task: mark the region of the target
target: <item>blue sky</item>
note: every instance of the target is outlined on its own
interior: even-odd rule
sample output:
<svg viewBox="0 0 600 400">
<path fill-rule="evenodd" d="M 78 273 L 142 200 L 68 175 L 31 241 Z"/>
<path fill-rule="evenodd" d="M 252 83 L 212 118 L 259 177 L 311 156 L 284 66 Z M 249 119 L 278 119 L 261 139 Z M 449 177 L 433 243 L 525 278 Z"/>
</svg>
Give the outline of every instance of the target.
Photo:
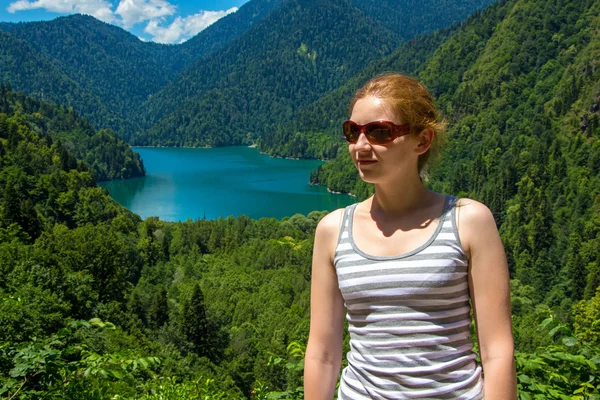
<svg viewBox="0 0 600 400">
<path fill-rule="evenodd" d="M 150 40 L 163 43 L 180 43 L 194 36 L 200 31 L 229 13 L 234 12 L 248 0 L 196 0 L 192 1 L 184 0 L 0 0 L 0 21 L 12 22 L 48 20 L 61 16 L 77 13 L 89 14 L 99 19 L 123 28 L 144 40 Z"/>
</svg>

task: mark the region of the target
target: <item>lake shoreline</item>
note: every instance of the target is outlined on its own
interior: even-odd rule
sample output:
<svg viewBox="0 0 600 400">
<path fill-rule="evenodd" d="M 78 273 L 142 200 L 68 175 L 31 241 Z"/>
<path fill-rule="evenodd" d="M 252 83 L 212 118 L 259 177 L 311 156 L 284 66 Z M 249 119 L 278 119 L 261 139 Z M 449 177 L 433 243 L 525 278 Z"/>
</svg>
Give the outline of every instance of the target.
<svg viewBox="0 0 600 400">
<path fill-rule="evenodd" d="M 226 148 L 245 147 L 255 149 L 257 149 L 259 154 L 268 156 L 273 159 L 280 159 L 300 161 L 302 160 L 315 161 L 319 161 L 323 163 L 329 162 L 330 160 L 319 159 L 313 158 L 307 158 L 287 157 L 275 156 L 262 151 L 258 148 L 258 144 L 254 143 L 249 145 L 236 145 L 230 146 L 212 147 L 208 146 L 204 147 L 195 147 L 183 146 L 179 147 L 171 146 L 130 146 L 132 149 L 137 148 L 151 148 L 174 149 L 209 149 Z M 355 198 L 359 198 L 355 194 L 349 193 L 340 192 L 332 190 L 325 185 L 319 184 L 309 182 L 309 185 L 321 187 L 325 187 L 329 193 L 340 195 L 347 195 Z"/>
<path fill-rule="evenodd" d="M 310 173 L 323 163 L 317 160 L 290 160 L 266 155 L 252 149 L 258 146 L 230 146 L 193 151 L 180 147 L 164 147 L 136 146 L 147 170 L 147 176 L 140 179 L 107 182 L 100 185 L 109 190 L 112 198 L 143 218 L 154 215 L 165 221 L 182 221 L 199 218 L 216 219 L 224 215 L 245 215 L 253 219 L 274 217 L 278 219 L 296 214 L 308 215 L 312 211 L 334 210 L 356 202 L 355 196 L 335 193 L 323 185 L 310 184 Z"/>
<path fill-rule="evenodd" d="M 262 151 L 258 148 L 258 144 L 254 143 L 249 145 L 241 145 L 219 146 L 217 147 L 209 146 L 151 146 L 145 145 L 147 146 L 135 146 L 129 145 L 131 149 L 142 148 L 150 148 L 173 149 L 209 149 L 226 148 L 241 147 L 254 148 L 258 149 L 259 154 L 266 155 L 272 158 L 277 159 L 303 160 L 319 161 L 325 163 L 333 160 L 313 158 L 290 157 L 276 156 L 270 154 Z"/>
</svg>

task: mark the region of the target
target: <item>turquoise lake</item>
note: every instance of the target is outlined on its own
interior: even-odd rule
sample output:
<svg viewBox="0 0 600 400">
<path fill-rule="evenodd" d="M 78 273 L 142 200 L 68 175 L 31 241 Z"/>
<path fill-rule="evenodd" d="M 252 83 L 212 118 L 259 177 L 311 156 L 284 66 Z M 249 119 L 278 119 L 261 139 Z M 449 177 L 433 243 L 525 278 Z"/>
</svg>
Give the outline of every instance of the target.
<svg viewBox="0 0 600 400">
<path fill-rule="evenodd" d="M 310 172 L 323 163 L 315 160 L 296 160 L 272 158 L 259 153 L 257 149 L 245 147 L 227 147 L 203 149 L 181 148 L 134 148 L 143 159 L 148 174 L 142 178 L 101 182 L 101 186 L 109 190 L 112 197 L 121 204 L 142 217 L 157 216 L 166 221 L 182 221 L 201 218 L 214 219 L 221 217 L 246 215 L 254 219 L 265 217 L 281 218 L 299 213 L 306 214 L 315 210 L 333 210 L 350 204 L 358 200 L 351 196 L 329 193 L 325 187 L 308 185 Z"/>
</svg>

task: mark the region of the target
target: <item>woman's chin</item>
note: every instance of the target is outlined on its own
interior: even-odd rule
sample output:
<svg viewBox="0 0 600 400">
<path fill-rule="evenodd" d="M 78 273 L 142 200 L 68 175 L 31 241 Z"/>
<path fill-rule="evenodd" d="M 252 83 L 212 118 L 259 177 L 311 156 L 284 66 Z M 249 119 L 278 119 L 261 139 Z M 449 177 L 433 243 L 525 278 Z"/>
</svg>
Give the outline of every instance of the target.
<svg viewBox="0 0 600 400">
<path fill-rule="evenodd" d="M 358 170 L 359 176 L 364 182 L 373 184 L 377 183 L 379 174 L 375 173 L 372 171 L 366 171 L 362 170 L 359 168 Z"/>
</svg>

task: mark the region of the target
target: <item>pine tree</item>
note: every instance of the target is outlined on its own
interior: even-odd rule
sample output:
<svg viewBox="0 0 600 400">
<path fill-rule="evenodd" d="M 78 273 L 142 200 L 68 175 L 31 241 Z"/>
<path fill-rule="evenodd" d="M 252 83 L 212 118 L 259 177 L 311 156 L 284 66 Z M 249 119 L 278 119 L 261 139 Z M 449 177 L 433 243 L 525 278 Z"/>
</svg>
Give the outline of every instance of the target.
<svg viewBox="0 0 600 400">
<path fill-rule="evenodd" d="M 2 213 L 1 218 L 3 225 L 7 226 L 12 223 L 16 223 L 22 225 L 21 196 L 15 186 L 14 180 L 10 178 L 6 184 L 0 210 Z"/>
<path fill-rule="evenodd" d="M 152 328 L 158 329 L 168 322 L 169 318 L 169 314 L 167 292 L 166 288 L 161 287 L 157 296 L 154 297 L 151 306 L 149 316 L 150 323 Z"/>
<path fill-rule="evenodd" d="M 191 297 L 183 303 L 183 308 L 181 314 L 180 326 L 183 334 L 189 342 L 193 344 L 197 354 L 201 356 L 207 356 L 209 353 L 209 343 L 210 341 L 208 336 L 209 332 L 204 303 L 204 296 L 199 285 L 195 284 Z"/>
</svg>

